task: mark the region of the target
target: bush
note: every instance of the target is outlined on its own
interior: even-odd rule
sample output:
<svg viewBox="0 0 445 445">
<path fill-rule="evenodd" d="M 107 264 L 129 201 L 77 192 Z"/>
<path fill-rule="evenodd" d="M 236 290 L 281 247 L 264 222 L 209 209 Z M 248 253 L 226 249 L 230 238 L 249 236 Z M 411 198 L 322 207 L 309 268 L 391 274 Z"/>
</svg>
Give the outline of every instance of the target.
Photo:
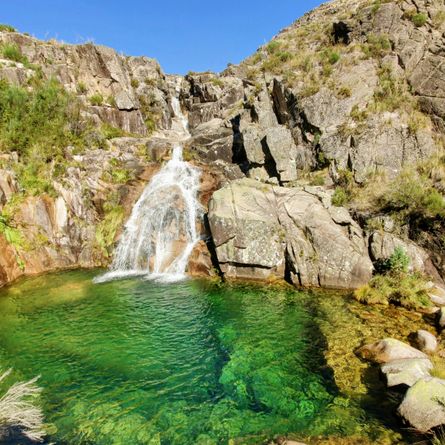
<svg viewBox="0 0 445 445">
<path fill-rule="evenodd" d="M 371 279 L 368 284 L 356 290 L 354 293 L 355 298 L 362 303 L 371 304 L 380 304 L 387 305 L 391 303 L 402 306 L 408 309 L 425 309 L 430 308 L 432 304 L 427 292 L 428 288 L 426 279 L 417 273 L 409 274 L 392 272 L 385 275 L 377 275 Z"/>
<path fill-rule="evenodd" d="M 84 82 L 79 82 L 76 89 L 77 89 L 78 94 L 84 94 L 88 91 L 87 87 Z"/>
<path fill-rule="evenodd" d="M 367 37 L 367 43 L 362 45 L 361 48 L 366 58 L 372 58 L 370 57 L 378 58 L 382 57 L 391 50 L 391 44 L 388 37 L 383 34 L 369 34 Z"/>
<path fill-rule="evenodd" d="M 29 63 L 27 58 L 22 53 L 20 49 L 16 44 L 12 43 L 3 43 L 0 47 L 0 53 L 3 58 L 11 60 L 15 62 L 21 63 L 25 65 L 25 66 L 29 66 Z"/>
<path fill-rule="evenodd" d="M 109 105 L 114 108 L 118 108 L 116 100 L 114 96 L 111 95 L 107 97 L 106 102 Z"/>
<path fill-rule="evenodd" d="M 211 80 L 210 80 L 212 84 L 221 88 L 225 87 L 224 86 L 224 82 L 221 78 L 213 77 L 215 78 L 211 78 Z"/>
<path fill-rule="evenodd" d="M 396 211 L 406 218 L 426 220 L 424 219 L 432 219 L 440 217 L 445 217 L 445 204 L 444 197 L 435 189 L 429 184 L 427 180 L 411 169 L 402 172 L 396 179 L 391 182 L 386 193 L 380 197 L 380 203 L 382 208 L 388 210 Z"/>
<path fill-rule="evenodd" d="M 334 51 L 328 50 L 326 54 L 327 59 L 331 65 L 333 65 L 337 63 L 340 59 L 340 54 Z"/>
<path fill-rule="evenodd" d="M 12 226 L 10 221 L 8 217 L 0 213 L 0 233 L 3 234 L 7 242 L 11 245 L 16 248 L 22 247 L 24 243 L 23 237 L 19 230 Z"/>
<path fill-rule="evenodd" d="M 267 44 L 266 49 L 269 55 L 272 55 L 279 51 L 282 45 L 282 42 L 275 40 L 273 40 Z"/>
<path fill-rule="evenodd" d="M 20 184 L 27 192 L 30 188 L 34 189 L 35 193 L 46 192 L 51 188 L 51 169 L 59 165 L 63 166 L 66 161 L 62 150 L 69 145 L 79 147 L 83 146 L 88 129 L 83 123 L 77 99 L 72 95 L 68 94 L 59 83 L 53 80 L 43 81 L 35 78 L 32 83 L 34 88 L 30 89 L 10 85 L 5 81 L 0 81 L 0 149 L 4 152 L 17 152 L 19 156 L 19 163 L 16 170 Z"/>
<path fill-rule="evenodd" d="M 402 247 L 396 247 L 393 253 L 387 261 L 387 267 L 389 271 L 397 273 L 407 273 L 410 263 L 410 259 Z"/>
<path fill-rule="evenodd" d="M 96 93 L 89 98 L 90 104 L 93 106 L 100 106 L 103 104 L 104 100 L 103 96 L 99 93 Z"/>
<path fill-rule="evenodd" d="M 110 254 L 117 232 L 121 226 L 124 218 L 124 210 L 118 203 L 118 198 L 114 196 L 105 203 L 104 208 L 105 215 L 103 219 L 96 227 L 96 244 L 102 254 L 107 258 Z"/>
<path fill-rule="evenodd" d="M 7 32 L 16 32 L 17 30 L 13 26 L 5 24 L 0 24 L 0 32 L 6 31 Z"/>
<path fill-rule="evenodd" d="M 426 22 L 428 18 L 426 14 L 422 13 L 416 13 L 418 14 L 414 14 L 411 18 L 412 21 L 416 27 L 422 27 Z"/>
<path fill-rule="evenodd" d="M 351 89 L 349 87 L 343 86 L 336 90 L 336 96 L 339 98 L 343 99 L 351 97 L 352 93 Z"/>
<path fill-rule="evenodd" d="M 133 78 L 131 80 L 131 85 L 133 88 L 137 88 L 139 85 L 139 81 L 137 79 Z"/>
<path fill-rule="evenodd" d="M 347 193 L 344 188 L 338 186 L 335 190 L 333 195 L 331 199 L 331 203 L 332 205 L 337 207 L 341 207 L 345 205 L 349 202 L 349 197 Z"/>
<path fill-rule="evenodd" d="M 147 129 L 149 135 L 153 133 L 156 129 L 156 124 L 152 118 L 148 117 L 147 117 L 144 122 Z"/>
<path fill-rule="evenodd" d="M 120 128 L 115 127 L 107 123 L 103 123 L 101 126 L 100 130 L 102 135 L 105 139 L 111 139 L 126 136 L 127 134 L 125 131 Z"/>
</svg>

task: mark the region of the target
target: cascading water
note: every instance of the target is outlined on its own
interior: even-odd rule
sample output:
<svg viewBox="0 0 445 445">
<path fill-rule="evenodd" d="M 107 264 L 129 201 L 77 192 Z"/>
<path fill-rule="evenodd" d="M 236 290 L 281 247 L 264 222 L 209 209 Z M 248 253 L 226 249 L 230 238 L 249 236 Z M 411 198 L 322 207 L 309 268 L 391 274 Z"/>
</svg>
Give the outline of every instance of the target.
<svg viewBox="0 0 445 445">
<path fill-rule="evenodd" d="M 114 259 L 109 272 L 95 279 L 95 282 L 101 282 L 116 278 L 134 275 L 145 275 L 163 282 L 183 280 L 188 260 L 194 246 L 199 239 L 196 227 L 199 205 L 197 199 L 200 171 L 183 160 L 182 153 L 182 147 L 178 145 L 173 150 L 172 159 L 153 177 L 134 207 L 115 252 Z M 172 100 L 172 105 L 175 115 L 172 128 L 177 134 L 177 139 L 182 140 L 189 137 L 187 120 L 181 111 L 179 100 L 175 96 Z"/>
</svg>

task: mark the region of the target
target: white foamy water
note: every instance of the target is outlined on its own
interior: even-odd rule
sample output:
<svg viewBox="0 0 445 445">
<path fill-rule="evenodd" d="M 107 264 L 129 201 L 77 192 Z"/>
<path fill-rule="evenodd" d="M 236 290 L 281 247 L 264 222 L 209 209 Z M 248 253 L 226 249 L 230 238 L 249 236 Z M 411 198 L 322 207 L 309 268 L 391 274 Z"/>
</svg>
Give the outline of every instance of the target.
<svg viewBox="0 0 445 445">
<path fill-rule="evenodd" d="M 197 198 L 200 171 L 183 160 L 182 147 L 178 145 L 173 150 L 172 159 L 153 177 L 136 203 L 128 220 L 114 255 L 114 259 L 109 272 L 95 279 L 95 283 L 133 276 L 144 276 L 148 279 L 165 282 L 175 282 L 184 279 L 189 256 L 199 238 L 196 227 L 199 205 Z M 176 129 L 185 140 L 188 134 L 188 122 L 181 110 L 178 98 L 172 98 L 172 105 L 175 115 L 173 124 L 178 124 Z"/>
</svg>

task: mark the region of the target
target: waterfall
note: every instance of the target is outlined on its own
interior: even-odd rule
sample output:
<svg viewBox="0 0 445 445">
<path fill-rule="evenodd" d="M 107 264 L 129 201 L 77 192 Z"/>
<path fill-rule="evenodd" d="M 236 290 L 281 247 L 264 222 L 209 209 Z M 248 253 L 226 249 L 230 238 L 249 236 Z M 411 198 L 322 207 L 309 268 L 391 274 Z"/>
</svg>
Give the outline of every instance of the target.
<svg viewBox="0 0 445 445">
<path fill-rule="evenodd" d="M 116 249 L 110 271 L 104 275 L 96 278 L 94 282 L 101 282 L 116 278 L 137 275 L 145 275 L 150 278 L 165 282 L 178 281 L 184 278 L 188 259 L 199 237 L 196 227 L 199 205 L 197 198 L 200 171 L 183 160 L 182 146 L 178 145 L 173 149 L 172 158 L 166 164 L 151 180 L 136 203 L 129 219 L 125 225 L 123 233 Z M 172 127 L 179 140 L 189 137 L 187 118 L 182 114 L 178 98 L 174 97 L 171 102 L 175 115 Z"/>
</svg>

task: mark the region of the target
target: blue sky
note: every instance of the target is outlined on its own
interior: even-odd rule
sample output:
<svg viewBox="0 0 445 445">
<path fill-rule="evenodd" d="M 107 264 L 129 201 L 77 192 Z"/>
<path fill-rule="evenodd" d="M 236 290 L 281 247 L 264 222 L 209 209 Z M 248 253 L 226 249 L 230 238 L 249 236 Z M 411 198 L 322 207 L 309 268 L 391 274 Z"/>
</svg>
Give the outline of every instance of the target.
<svg viewBox="0 0 445 445">
<path fill-rule="evenodd" d="M 238 63 L 275 35 L 279 31 L 309 10 L 322 3 L 318 0 L 229 0 L 221 1 L 189 0 L 185 1 L 173 0 L 25 0 L 1 0 L 0 22 L 10 24 L 41 39 L 55 38 L 70 43 L 80 43 L 89 40 L 112 47 L 129 55 L 146 55 L 159 60 L 165 72 L 183 74 L 190 70 L 195 71 L 213 70 L 220 71 L 229 63 Z"/>
</svg>

